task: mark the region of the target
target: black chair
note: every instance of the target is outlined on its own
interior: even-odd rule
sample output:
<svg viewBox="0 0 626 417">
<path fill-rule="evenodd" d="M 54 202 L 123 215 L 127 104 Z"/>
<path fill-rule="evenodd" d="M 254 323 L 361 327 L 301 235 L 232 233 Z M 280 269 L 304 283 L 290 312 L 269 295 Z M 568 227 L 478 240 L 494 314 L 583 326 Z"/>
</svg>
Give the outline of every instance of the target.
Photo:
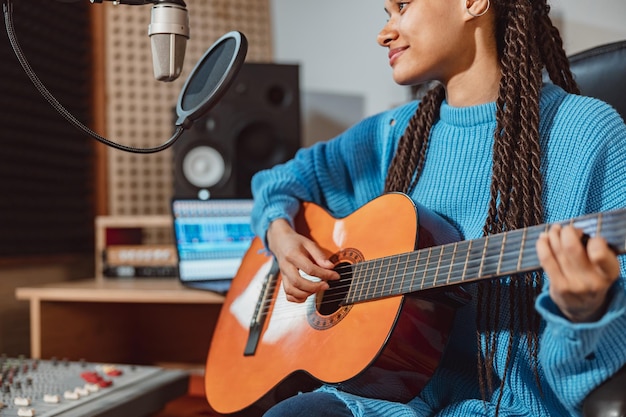
<svg viewBox="0 0 626 417">
<path fill-rule="evenodd" d="M 626 41 L 620 41 L 595 47 L 570 56 L 570 66 L 583 95 L 594 97 L 611 104 L 621 115 L 626 121 Z M 626 365 L 612 377 L 589 394 L 583 405 L 583 416 L 588 417 L 626 417 Z"/>
<path fill-rule="evenodd" d="M 585 400 L 583 406 L 583 417 L 622 417 L 626 416 L 626 366 L 619 370 L 616 374 L 589 394 Z"/>
<path fill-rule="evenodd" d="M 594 97 L 602 100 L 610 104 L 626 119 L 626 40 L 598 46 L 581 52 L 569 57 L 571 69 L 583 95 Z"/>
</svg>

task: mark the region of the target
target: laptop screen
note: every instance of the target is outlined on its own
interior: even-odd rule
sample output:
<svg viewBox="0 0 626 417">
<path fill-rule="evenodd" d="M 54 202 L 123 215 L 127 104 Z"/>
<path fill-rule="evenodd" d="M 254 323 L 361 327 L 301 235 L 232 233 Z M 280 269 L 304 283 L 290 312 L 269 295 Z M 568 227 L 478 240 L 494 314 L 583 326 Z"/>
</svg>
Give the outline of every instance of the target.
<svg viewBox="0 0 626 417">
<path fill-rule="evenodd" d="M 175 242 L 178 256 L 178 274 L 182 283 L 189 286 L 221 292 L 226 291 L 254 237 L 250 224 L 250 217 L 253 203 L 252 199 L 224 199 L 222 200 L 172 200 L 172 210 Z"/>
</svg>

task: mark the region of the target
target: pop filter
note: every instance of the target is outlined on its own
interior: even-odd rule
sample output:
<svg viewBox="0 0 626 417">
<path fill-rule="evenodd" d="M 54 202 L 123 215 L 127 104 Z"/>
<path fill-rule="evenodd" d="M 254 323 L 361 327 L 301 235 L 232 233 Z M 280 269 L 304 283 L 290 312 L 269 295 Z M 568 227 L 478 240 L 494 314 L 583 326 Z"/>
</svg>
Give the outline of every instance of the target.
<svg viewBox="0 0 626 417">
<path fill-rule="evenodd" d="M 224 35 L 210 47 L 192 70 L 181 91 L 176 107 L 177 117 L 176 126 L 188 129 L 194 121 L 201 117 L 213 107 L 223 96 L 234 80 L 244 62 L 247 51 L 247 40 L 243 34 L 237 31 L 233 31 Z"/>
</svg>

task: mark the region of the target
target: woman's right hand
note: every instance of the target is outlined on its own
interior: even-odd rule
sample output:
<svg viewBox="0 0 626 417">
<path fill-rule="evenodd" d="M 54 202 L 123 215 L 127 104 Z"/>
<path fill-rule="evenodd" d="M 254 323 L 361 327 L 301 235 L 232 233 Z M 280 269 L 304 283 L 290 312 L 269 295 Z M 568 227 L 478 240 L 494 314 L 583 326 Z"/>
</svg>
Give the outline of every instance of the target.
<svg viewBox="0 0 626 417">
<path fill-rule="evenodd" d="M 339 279 L 339 275 L 333 270 L 334 266 L 322 249 L 313 241 L 296 232 L 285 219 L 278 219 L 271 223 L 267 233 L 267 239 L 270 250 L 278 261 L 282 278 L 282 282 L 288 301 L 302 303 L 311 295 L 329 288 L 327 281 Z M 301 272 L 309 276 L 319 278 L 319 281 L 303 277 Z"/>
</svg>

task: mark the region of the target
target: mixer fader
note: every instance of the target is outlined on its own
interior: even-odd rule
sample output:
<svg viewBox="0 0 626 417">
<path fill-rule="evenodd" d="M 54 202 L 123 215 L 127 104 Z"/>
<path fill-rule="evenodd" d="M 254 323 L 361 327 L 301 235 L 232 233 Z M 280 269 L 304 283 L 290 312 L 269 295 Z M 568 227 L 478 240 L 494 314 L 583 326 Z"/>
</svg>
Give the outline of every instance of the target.
<svg viewBox="0 0 626 417">
<path fill-rule="evenodd" d="M 188 374 L 179 370 L 167 370 L 160 367 L 117 364 L 92 363 L 84 361 L 59 360 L 54 358 L 47 360 L 30 359 L 21 357 L 13 358 L 2 356 L 0 360 L 0 416 L 51 416 L 78 417 L 96 416 L 101 417 L 147 416 L 163 407 L 165 403 L 187 392 Z"/>
</svg>

